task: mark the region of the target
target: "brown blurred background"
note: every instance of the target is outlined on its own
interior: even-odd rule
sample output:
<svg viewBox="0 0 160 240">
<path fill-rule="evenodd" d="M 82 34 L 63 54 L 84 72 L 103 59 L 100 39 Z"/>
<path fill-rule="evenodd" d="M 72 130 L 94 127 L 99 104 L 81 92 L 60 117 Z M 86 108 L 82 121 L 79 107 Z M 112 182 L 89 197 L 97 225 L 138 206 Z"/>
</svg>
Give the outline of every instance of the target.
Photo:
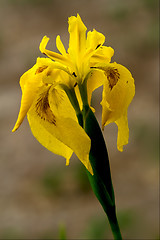
<svg viewBox="0 0 160 240">
<path fill-rule="evenodd" d="M 124 239 L 158 239 L 159 192 L 158 179 L 158 158 L 159 124 L 158 120 L 159 102 L 159 86 L 158 79 L 159 75 L 158 50 L 159 39 L 158 0 L 80 0 L 0 0 L 0 239 L 58 239 L 63 225 L 68 239 L 110 239 L 112 235 L 105 215 L 100 205 L 91 190 L 84 169 L 78 159 L 73 155 L 69 168 L 65 166 L 65 160 L 51 153 L 39 144 L 32 135 L 26 119 L 16 134 L 11 132 L 18 114 L 21 96 L 19 81 L 20 76 L 34 64 L 37 57 L 41 55 L 39 51 L 39 44 L 44 34 L 52 39 L 49 45 L 50 49 L 56 51 L 55 40 L 58 33 L 66 47 L 68 46 L 68 29 L 67 17 L 79 13 L 82 19 L 89 30 L 95 29 L 106 36 L 106 45 L 115 48 L 115 54 L 112 60 L 125 65 L 132 73 L 135 79 L 136 89 L 136 94 L 128 113 L 129 117 L 130 137 L 129 143 L 124 149 L 123 153 L 118 152 L 116 147 L 117 127 L 113 124 L 105 128 L 104 133 L 110 157 L 112 175 L 116 198 L 118 217 Z M 101 89 L 94 92 L 93 105 L 96 109 L 96 115 L 101 123 L 101 108 L 99 104 L 101 100 Z"/>
</svg>

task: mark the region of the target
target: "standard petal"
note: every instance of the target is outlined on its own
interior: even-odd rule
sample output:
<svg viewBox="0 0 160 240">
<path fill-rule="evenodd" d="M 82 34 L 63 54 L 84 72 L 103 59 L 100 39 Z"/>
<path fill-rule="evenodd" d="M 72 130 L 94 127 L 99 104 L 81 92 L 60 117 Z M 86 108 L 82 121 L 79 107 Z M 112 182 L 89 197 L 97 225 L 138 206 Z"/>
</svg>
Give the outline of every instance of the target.
<svg viewBox="0 0 160 240">
<path fill-rule="evenodd" d="M 42 53 L 46 55 L 51 59 L 60 63 L 64 64 L 66 66 L 70 66 L 71 64 L 70 60 L 68 60 L 70 59 L 60 54 L 46 49 L 47 44 L 49 40 L 50 39 L 46 36 L 44 36 L 40 44 L 39 48 Z"/>
<path fill-rule="evenodd" d="M 57 48 L 62 55 L 65 55 L 66 53 L 66 51 L 62 42 L 59 35 L 58 35 L 56 39 L 56 44 Z"/>
<path fill-rule="evenodd" d="M 86 31 L 87 29 L 83 23 L 78 13 L 77 16 L 78 17 L 72 16 L 68 19 L 69 26 L 68 30 L 70 35 L 69 43 L 69 47 L 68 52 L 74 59 L 78 59 L 79 56 L 85 52 L 86 46 Z"/>
<path fill-rule="evenodd" d="M 105 64 L 110 62 L 112 57 L 114 54 L 114 49 L 110 47 L 102 46 L 98 48 L 97 51 L 95 51 L 90 60 L 91 64 L 92 62 L 92 67 L 94 64 L 101 63 L 105 63 Z"/>
<path fill-rule="evenodd" d="M 48 44 L 49 40 L 50 39 L 46 36 L 45 35 L 41 41 L 39 48 L 39 49 L 41 53 L 45 53 L 47 44 Z"/>
<path fill-rule="evenodd" d="M 105 41 L 105 36 L 101 33 L 100 33 L 95 30 L 91 31 L 90 30 L 87 34 L 87 38 L 86 45 L 87 49 L 88 49 L 92 48 L 90 49 L 95 50 L 99 48 Z"/>
</svg>

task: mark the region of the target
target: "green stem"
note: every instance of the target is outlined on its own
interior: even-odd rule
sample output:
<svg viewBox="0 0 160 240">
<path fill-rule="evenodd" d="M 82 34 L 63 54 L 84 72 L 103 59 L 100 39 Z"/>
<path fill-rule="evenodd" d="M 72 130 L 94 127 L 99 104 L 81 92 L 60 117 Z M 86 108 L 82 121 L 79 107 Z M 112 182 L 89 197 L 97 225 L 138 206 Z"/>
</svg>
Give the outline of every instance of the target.
<svg viewBox="0 0 160 240">
<path fill-rule="evenodd" d="M 91 140 L 91 148 L 89 156 L 90 161 L 94 174 L 92 175 L 87 171 L 88 176 L 93 190 L 108 217 L 109 222 L 113 233 L 114 239 L 121 240 L 122 238 L 119 227 L 117 219 L 116 214 L 115 200 L 113 187 L 111 177 L 110 167 L 107 149 L 103 136 L 102 132 L 96 119 L 93 113 L 88 104 L 87 89 L 87 82 L 88 74 L 82 84 L 78 84 L 83 104 L 83 109 L 81 112 L 79 105 L 74 89 L 75 88 L 69 88 L 63 84 L 62 86 L 68 96 L 71 103 L 75 110 L 80 126 L 84 128 L 85 132 L 87 133 Z"/>
<path fill-rule="evenodd" d="M 110 218 L 109 219 L 108 217 L 109 221 L 113 235 L 115 240 L 122 240 L 122 237 L 119 226 L 116 216 L 115 214 L 115 218 L 114 221 L 111 221 Z M 112 217 L 113 219 L 113 216 Z"/>
<path fill-rule="evenodd" d="M 94 174 L 95 175 L 92 175 L 87 171 L 88 176 L 93 190 L 95 194 L 102 206 L 104 210 L 108 217 L 109 222 L 111 227 L 114 238 L 115 239 L 121 240 L 122 238 L 119 227 L 116 215 L 116 211 L 114 193 L 111 177 L 110 167 L 108 155 L 105 142 L 103 136 L 102 132 L 96 119 L 93 113 L 89 107 L 88 105 L 85 105 L 83 109 L 83 124 L 84 129 L 90 138 L 91 139 L 90 162 L 91 163 Z"/>
</svg>

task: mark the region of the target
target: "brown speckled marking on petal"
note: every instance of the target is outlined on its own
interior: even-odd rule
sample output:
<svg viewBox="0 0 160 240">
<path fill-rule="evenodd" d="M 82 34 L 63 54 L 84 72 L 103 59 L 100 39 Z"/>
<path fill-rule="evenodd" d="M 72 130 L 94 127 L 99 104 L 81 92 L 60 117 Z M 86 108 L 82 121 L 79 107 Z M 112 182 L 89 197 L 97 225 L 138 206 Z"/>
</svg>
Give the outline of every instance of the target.
<svg viewBox="0 0 160 240">
<path fill-rule="evenodd" d="M 35 74 L 38 74 L 44 71 L 48 66 L 41 66 L 43 67 L 39 67 L 36 71 Z"/>
<path fill-rule="evenodd" d="M 56 125 L 56 120 L 55 116 L 51 110 L 50 107 L 48 99 L 48 96 L 50 88 L 48 90 L 40 94 L 40 96 L 37 100 L 35 107 L 36 107 L 36 112 L 39 117 L 44 120 L 47 121 L 52 124 Z"/>
<path fill-rule="evenodd" d="M 112 89 L 117 83 L 120 78 L 120 74 L 116 68 L 108 68 L 105 72 L 106 75 L 109 82 L 109 86 L 111 89 L 112 91 Z"/>
</svg>

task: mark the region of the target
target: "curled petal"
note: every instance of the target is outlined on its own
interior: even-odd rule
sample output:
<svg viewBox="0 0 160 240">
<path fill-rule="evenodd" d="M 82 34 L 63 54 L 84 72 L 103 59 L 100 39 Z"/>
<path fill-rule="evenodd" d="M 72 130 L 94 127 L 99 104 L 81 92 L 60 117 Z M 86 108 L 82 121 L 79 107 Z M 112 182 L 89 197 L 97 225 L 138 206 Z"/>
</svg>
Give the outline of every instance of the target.
<svg viewBox="0 0 160 240">
<path fill-rule="evenodd" d="M 121 65 L 116 63 L 111 63 L 104 66 L 100 69 L 103 69 L 106 80 L 104 84 L 101 105 L 102 103 L 102 127 L 112 122 L 116 122 L 118 126 L 119 131 L 120 131 L 118 135 L 118 148 L 121 152 L 123 149 L 123 145 L 127 144 L 128 140 L 127 140 L 129 135 L 127 132 L 128 127 L 127 118 L 127 109 L 133 98 L 135 93 L 135 89 L 134 80 L 131 74 L 128 69 Z M 123 130 L 124 132 L 124 138 L 122 138 L 123 134 Z"/>
<path fill-rule="evenodd" d="M 93 71 L 87 81 L 88 98 L 88 100 L 89 106 L 91 103 L 91 99 L 93 91 L 103 85 L 104 81 L 104 77 L 102 72 L 100 71 L 93 70 Z"/>
<path fill-rule="evenodd" d="M 53 60 L 63 64 L 66 66 L 70 66 L 70 64 L 71 64 L 69 59 L 66 57 L 60 54 L 46 49 L 47 44 L 49 40 L 50 39 L 46 36 L 44 36 L 40 44 L 39 48 L 42 53 L 46 55 Z"/>
</svg>

